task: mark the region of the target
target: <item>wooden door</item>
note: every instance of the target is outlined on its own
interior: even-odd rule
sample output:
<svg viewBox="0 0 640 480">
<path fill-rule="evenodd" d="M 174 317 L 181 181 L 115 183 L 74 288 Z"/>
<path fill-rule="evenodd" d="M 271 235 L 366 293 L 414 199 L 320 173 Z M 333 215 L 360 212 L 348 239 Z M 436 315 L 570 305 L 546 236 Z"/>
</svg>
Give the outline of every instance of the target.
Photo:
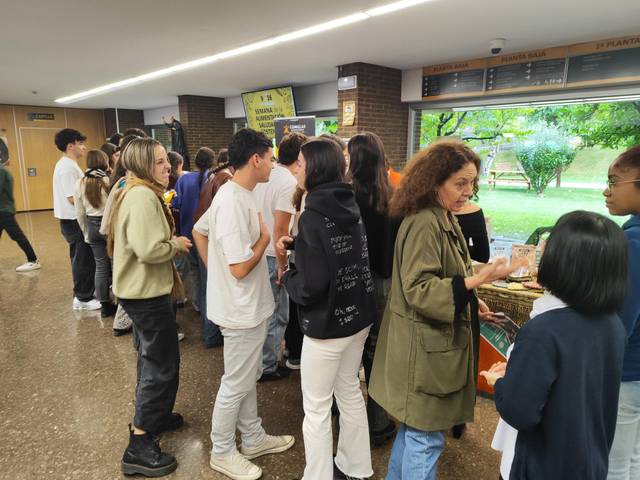
<svg viewBox="0 0 640 480">
<path fill-rule="evenodd" d="M 8 144 L 10 163 L 8 167 L 14 179 L 14 197 L 17 211 L 22 211 L 26 209 L 26 198 L 24 188 L 24 170 L 19 153 L 16 130 L 12 105 L 0 105 L 0 137 L 4 138 Z"/>
<path fill-rule="evenodd" d="M 55 134 L 59 129 L 20 127 L 20 141 L 24 158 L 28 196 L 28 210 L 34 210 L 53 209 L 53 174 L 56 162 L 61 158 L 61 153 L 54 144 Z"/>
</svg>

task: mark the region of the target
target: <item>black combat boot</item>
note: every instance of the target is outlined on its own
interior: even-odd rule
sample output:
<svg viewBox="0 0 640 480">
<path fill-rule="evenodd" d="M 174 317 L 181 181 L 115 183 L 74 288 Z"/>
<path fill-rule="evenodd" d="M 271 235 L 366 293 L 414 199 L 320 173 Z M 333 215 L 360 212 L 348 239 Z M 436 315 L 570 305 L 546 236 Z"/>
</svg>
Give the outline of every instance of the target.
<svg viewBox="0 0 640 480">
<path fill-rule="evenodd" d="M 158 440 L 148 433 L 141 435 L 135 435 L 130 424 L 130 437 L 129 444 L 123 455 L 121 466 L 123 474 L 128 475 L 140 474 L 149 477 L 160 477 L 168 474 L 176 470 L 177 466 L 177 462 L 174 456 L 170 454 L 162 452 L 159 446 Z"/>
</svg>

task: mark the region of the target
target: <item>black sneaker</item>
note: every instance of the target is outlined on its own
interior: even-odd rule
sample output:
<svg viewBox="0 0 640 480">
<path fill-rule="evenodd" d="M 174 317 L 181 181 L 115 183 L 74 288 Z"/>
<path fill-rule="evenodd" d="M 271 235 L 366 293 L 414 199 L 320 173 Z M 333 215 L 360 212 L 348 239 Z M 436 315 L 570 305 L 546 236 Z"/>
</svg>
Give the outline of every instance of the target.
<svg viewBox="0 0 640 480">
<path fill-rule="evenodd" d="M 176 430 L 180 428 L 184 425 L 184 420 L 181 414 L 174 412 L 161 423 L 157 430 L 152 433 L 156 436 L 160 435 L 163 433 Z"/>
<path fill-rule="evenodd" d="M 132 327 L 127 327 L 129 328 L 121 329 L 113 329 L 113 336 L 117 336 L 115 337 L 122 336 L 128 334 L 132 332 Z"/>
<path fill-rule="evenodd" d="M 128 475 L 140 474 L 148 477 L 159 477 L 167 475 L 177 469 L 177 462 L 174 456 L 170 454 L 162 452 L 159 446 L 158 440 L 148 433 L 141 435 L 134 435 L 130 425 L 130 438 L 129 443 L 123 455 L 121 463 L 121 467 L 123 474 Z"/>
<path fill-rule="evenodd" d="M 394 436 L 396 432 L 396 424 L 390 420 L 386 427 L 381 430 L 370 431 L 370 439 L 372 446 L 376 447 L 380 447 Z"/>
<path fill-rule="evenodd" d="M 113 317 L 115 314 L 117 310 L 117 306 L 110 302 L 101 302 L 101 317 L 104 318 Z"/>
<path fill-rule="evenodd" d="M 333 476 L 334 480 L 368 480 L 367 478 L 363 477 L 355 477 L 349 476 L 343 473 L 337 466 L 334 460 L 333 468 L 334 466 L 334 471 Z"/>
<path fill-rule="evenodd" d="M 452 437 L 456 439 L 460 439 L 463 435 L 464 432 L 466 428 L 466 424 L 460 424 L 452 427 L 451 434 L 452 432 Z"/>
<path fill-rule="evenodd" d="M 286 378 L 290 375 L 290 370 L 279 366 L 274 372 L 268 373 L 263 373 L 261 377 L 259 378 L 258 382 L 272 381 L 281 380 Z"/>
</svg>

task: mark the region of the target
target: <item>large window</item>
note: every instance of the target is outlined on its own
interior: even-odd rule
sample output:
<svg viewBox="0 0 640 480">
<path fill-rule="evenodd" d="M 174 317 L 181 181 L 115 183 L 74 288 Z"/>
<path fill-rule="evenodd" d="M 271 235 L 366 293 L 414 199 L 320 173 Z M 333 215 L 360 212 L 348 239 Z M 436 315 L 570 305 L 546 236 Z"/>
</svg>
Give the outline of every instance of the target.
<svg viewBox="0 0 640 480">
<path fill-rule="evenodd" d="M 494 237 L 524 242 L 537 227 L 552 226 L 561 215 L 572 210 L 581 209 L 607 214 L 602 193 L 605 187 L 609 165 L 624 149 L 640 143 L 640 100 L 623 102 L 567 104 L 511 108 L 483 108 L 470 110 L 458 109 L 447 111 L 421 110 L 416 116 L 419 138 L 415 143 L 422 149 L 440 137 L 457 137 L 468 143 L 482 158 L 481 189 L 477 201 L 489 218 Z M 624 219 L 616 218 L 620 224 Z"/>
</svg>

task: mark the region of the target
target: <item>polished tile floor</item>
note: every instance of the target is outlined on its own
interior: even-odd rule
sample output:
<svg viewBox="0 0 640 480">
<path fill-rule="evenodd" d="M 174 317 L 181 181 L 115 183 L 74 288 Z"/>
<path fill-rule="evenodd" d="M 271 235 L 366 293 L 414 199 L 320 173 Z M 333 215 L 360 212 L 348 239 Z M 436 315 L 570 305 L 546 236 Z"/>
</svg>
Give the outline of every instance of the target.
<svg viewBox="0 0 640 480">
<path fill-rule="evenodd" d="M 18 215 L 18 221 L 31 241 L 43 265 L 42 270 L 25 274 L 15 274 L 14 267 L 24 262 L 23 254 L 5 233 L 0 240 L 0 479 L 68 479 L 97 480 L 121 478 L 119 462 L 128 439 L 127 426 L 132 416 L 136 358 L 130 336 L 114 338 L 111 333 L 111 319 L 103 321 L 98 313 L 80 313 L 72 310 L 71 278 L 67 246 L 50 211 Z M 187 338 L 181 343 L 181 375 L 176 410 L 184 414 L 187 425 L 179 431 L 164 435 L 161 443 L 164 449 L 176 455 L 180 467 L 169 479 L 224 479 L 208 467 L 210 418 L 214 399 L 222 372 L 222 353 L 221 349 L 205 350 L 199 340 L 199 325 L 194 311 L 189 307 L 179 311 L 178 321 Z M 294 433 L 297 442 L 294 448 L 283 454 L 264 457 L 256 461 L 264 470 L 264 480 L 300 478 L 305 464 L 301 429 L 303 415 L 298 373 L 293 373 L 286 381 L 258 385 L 259 410 L 267 431 L 275 434 Z M 468 479 L 497 479 L 499 458 L 489 447 L 497 420 L 493 403 L 479 398 L 476 410 L 476 423 L 470 425 L 461 441 L 447 437 L 447 447 L 441 458 L 438 476 L 441 480 Z M 372 451 L 376 479 L 384 478 L 390 449 L 389 445 Z"/>
</svg>

